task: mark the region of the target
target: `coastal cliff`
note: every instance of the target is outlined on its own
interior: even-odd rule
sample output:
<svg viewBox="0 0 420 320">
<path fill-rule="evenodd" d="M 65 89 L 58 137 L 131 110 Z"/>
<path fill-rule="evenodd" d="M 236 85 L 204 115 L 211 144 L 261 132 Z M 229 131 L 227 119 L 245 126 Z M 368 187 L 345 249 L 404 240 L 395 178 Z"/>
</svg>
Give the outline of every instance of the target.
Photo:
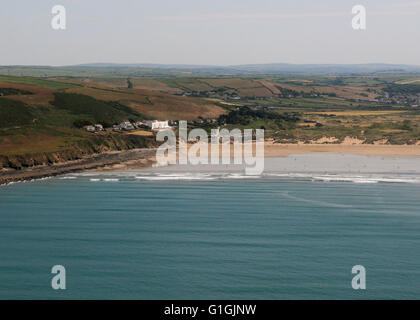
<svg viewBox="0 0 420 320">
<path fill-rule="evenodd" d="M 77 142 L 60 151 L 28 154 L 12 155 L 0 155 L 0 184 L 4 184 L 16 181 L 28 180 L 53 176 L 60 174 L 68 173 L 114 165 L 127 161 L 145 161 L 154 155 L 156 143 L 153 138 L 122 134 L 111 134 L 107 135 L 95 136 L 90 139 Z"/>
<path fill-rule="evenodd" d="M 118 151 L 129 150 L 139 148 L 151 148 L 155 146 L 155 141 L 150 138 L 132 135 L 126 135 L 122 134 L 118 135 L 112 134 L 107 135 L 102 135 L 99 137 L 94 137 L 90 139 L 77 142 L 60 151 L 27 154 L 11 155 L 0 155 L 0 166 L 3 170 L 7 169 L 18 170 L 31 167 L 56 164 L 74 160 L 82 159 L 89 155 L 98 154 L 111 151 Z"/>
</svg>

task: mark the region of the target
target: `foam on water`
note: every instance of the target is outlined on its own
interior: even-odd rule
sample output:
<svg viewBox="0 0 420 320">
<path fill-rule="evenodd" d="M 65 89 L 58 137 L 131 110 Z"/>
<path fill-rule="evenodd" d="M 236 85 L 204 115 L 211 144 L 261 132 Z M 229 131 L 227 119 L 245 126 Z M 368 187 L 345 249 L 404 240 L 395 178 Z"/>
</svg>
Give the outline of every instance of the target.
<svg viewBox="0 0 420 320">
<path fill-rule="evenodd" d="M 222 180 L 257 179 L 264 180 L 268 179 L 273 180 L 304 181 L 314 181 L 328 183 L 346 183 L 365 184 L 388 183 L 411 184 L 420 184 L 420 176 L 416 175 L 386 174 L 360 174 L 356 175 L 348 174 L 330 174 L 308 173 L 265 173 L 255 176 L 242 173 L 211 172 L 203 173 L 184 173 L 180 172 L 172 173 L 134 173 L 129 172 L 123 172 L 108 174 L 100 173 L 85 175 L 81 175 L 77 177 L 63 177 L 59 179 L 80 179 L 89 178 L 90 181 L 98 182 L 99 181 L 107 182 L 128 181 L 183 181 L 205 181 Z"/>
<path fill-rule="evenodd" d="M 181 180 L 200 180 L 198 181 L 214 180 L 217 178 L 215 177 L 205 176 L 201 176 L 181 175 L 151 175 L 147 176 L 136 176 L 136 179 L 140 180 L 157 181 Z"/>
<path fill-rule="evenodd" d="M 194 165 L 155 166 L 151 168 L 119 171 L 105 171 L 87 172 L 63 176 L 59 179 L 90 179 L 90 181 L 99 181 L 108 182 L 117 181 L 135 183 L 170 181 L 189 181 L 193 182 L 223 180 L 261 180 L 310 181 L 329 183 L 375 184 L 382 183 L 420 184 L 420 171 L 419 160 L 414 158 L 395 158 L 369 157 L 349 155 L 298 155 L 281 158 L 266 158 L 265 163 L 265 171 L 259 176 L 246 175 L 244 166 L 226 165 Z"/>
</svg>

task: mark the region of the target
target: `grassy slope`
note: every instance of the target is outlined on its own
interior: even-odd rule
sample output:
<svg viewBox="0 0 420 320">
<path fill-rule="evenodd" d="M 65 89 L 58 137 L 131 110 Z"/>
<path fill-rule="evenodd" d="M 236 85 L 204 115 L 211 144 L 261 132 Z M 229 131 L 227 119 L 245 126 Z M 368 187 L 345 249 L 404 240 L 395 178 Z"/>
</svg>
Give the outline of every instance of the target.
<svg viewBox="0 0 420 320">
<path fill-rule="evenodd" d="M 141 115 L 137 112 L 117 102 L 105 102 L 86 95 L 60 92 L 54 93 L 55 99 L 50 103 L 54 106 L 59 109 L 65 110 L 75 115 L 78 115 L 81 120 L 86 119 L 101 123 L 103 122 L 107 122 L 111 124 L 123 121 L 129 118 L 140 119 Z"/>
<path fill-rule="evenodd" d="M 61 154 L 57 159 L 70 159 L 101 150 L 116 150 L 146 145 L 144 137 L 131 137 L 116 133 L 92 135 L 73 126 L 74 120 L 91 120 L 96 123 L 105 120 L 112 122 L 117 122 L 132 118 L 142 118 L 139 113 L 117 102 L 100 101 L 88 96 L 67 93 L 50 89 L 53 87 L 62 89 L 72 87 L 65 84 L 52 82 L 39 79 L 33 79 L 8 77 L 7 79 L 3 77 L 1 83 L 1 87 L 6 88 L 11 95 L 0 97 L 0 158 L 2 164 L 6 165 L 11 157 L 20 157 L 18 163 L 30 163 L 36 159 L 38 163 L 51 158 L 48 154 L 57 153 Z M 25 96 L 19 93 L 22 88 L 33 93 Z M 11 80 L 14 82 L 5 82 L 4 80 Z"/>
<path fill-rule="evenodd" d="M 164 119 L 173 119 L 175 120 L 184 119 L 188 120 L 195 119 L 199 116 L 206 117 L 216 117 L 224 112 L 224 109 L 211 102 L 198 98 L 191 98 L 176 96 L 167 93 L 163 93 L 149 90 L 137 89 L 116 89 L 96 87 L 89 86 L 69 89 L 65 92 L 77 93 L 91 96 L 97 99 L 107 101 L 117 101 L 132 108 L 136 111 L 144 115 L 149 118 Z"/>
</svg>

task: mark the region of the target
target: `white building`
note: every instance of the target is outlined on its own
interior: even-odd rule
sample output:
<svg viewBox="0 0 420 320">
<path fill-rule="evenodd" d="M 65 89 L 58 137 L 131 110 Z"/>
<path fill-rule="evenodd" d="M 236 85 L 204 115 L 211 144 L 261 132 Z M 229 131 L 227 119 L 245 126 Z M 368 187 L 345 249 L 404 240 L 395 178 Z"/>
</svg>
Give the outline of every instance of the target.
<svg viewBox="0 0 420 320">
<path fill-rule="evenodd" d="M 91 125 L 88 125 L 83 127 L 86 131 L 90 132 L 94 132 L 96 131 L 95 127 Z"/>
<path fill-rule="evenodd" d="M 123 122 L 119 125 L 122 130 L 133 130 L 134 128 L 132 124 L 128 121 L 124 121 L 126 122 Z"/>
<path fill-rule="evenodd" d="M 147 120 L 146 125 L 153 130 L 166 129 L 170 128 L 169 123 L 168 125 L 168 120 L 164 121 L 152 120 L 153 121 L 148 121 Z"/>
<path fill-rule="evenodd" d="M 102 125 L 100 124 L 95 124 L 94 126 L 96 131 L 103 131 L 104 129 Z"/>
</svg>

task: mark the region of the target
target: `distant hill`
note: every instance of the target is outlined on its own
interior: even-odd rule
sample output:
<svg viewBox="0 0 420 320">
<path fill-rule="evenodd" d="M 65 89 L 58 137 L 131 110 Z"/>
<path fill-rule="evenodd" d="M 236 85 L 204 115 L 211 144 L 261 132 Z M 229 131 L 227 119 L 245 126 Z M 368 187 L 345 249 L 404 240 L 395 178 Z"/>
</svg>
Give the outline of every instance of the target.
<svg viewBox="0 0 420 320">
<path fill-rule="evenodd" d="M 420 72 L 420 66 L 396 64 L 316 64 L 304 64 L 300 65 L 279 63 L 281 64 L 260 64 L 246 65 L 232 66 L 237 70 L 250 73 L 265 74 L 285 73 L 290 74 L 322 74 L 345 75 L 354 74 L 358 75 L 363 74 L 390 73 L 411 73 Z"/>
<path fill-rule="evenodd" d="M 236 65 L 227 66 L 193 65 L 159 64 L 126 64 L 104 63 L 92 63 L 78 65 L 57 67 L 45 66 L 0 66 L 0 74 L 12 76 L 55 77 L 155 77 L 205 76 L 239 76 L 271 74 L 310 75 L 371 75 L 388 73 L 395 74 L 407 74 L 420 73 L 420 66 L 399 64 L 382 64 L 378 63 L 368 64 L 290 64 L 284 63 L 262 64 Z"/>
</svg>

